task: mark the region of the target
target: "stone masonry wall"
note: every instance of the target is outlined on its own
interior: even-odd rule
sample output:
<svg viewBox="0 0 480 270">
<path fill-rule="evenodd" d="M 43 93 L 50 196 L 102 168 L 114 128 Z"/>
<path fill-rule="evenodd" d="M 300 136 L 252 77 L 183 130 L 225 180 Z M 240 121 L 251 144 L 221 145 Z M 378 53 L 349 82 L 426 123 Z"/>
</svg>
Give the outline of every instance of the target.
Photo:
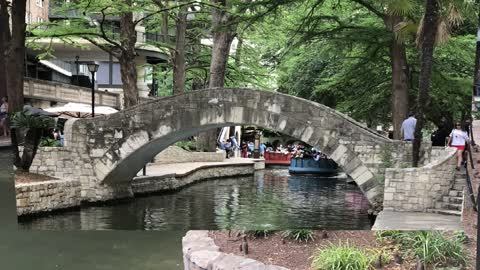
<svg viewBox="0 0 480 270">
<path fill-rule="evenodd" d="M 216 165 L 210 166 L 204 166 L 197 169 L 186 174 L 175 174 L 159 176 L 141 176 L 133 179 L 132 187 L 134 194 L 146 193 L 163 191 L 174 190 L 188 185 L 198 181 L 215 178 L 248 175 L 252 175 L 254 172 L 254 168 L 253 164 L 234 164 L 236 165 L 220 166 Z"/>
<path fill-rule="evenodd" d="M 155 163 L 162 163 L 166 164 L 171 163 L 199 162 L 222 162 L 225 157 L 225 153 L 205 152 L 190 152 L 176 146 L 169 146 L 155 157 Z"/>
<path fill-rule="evenodd" d="M 455 149 L 449 148 L 444 150 L 442 158 L 437 158 L 430 163 L 418 168 L 389 168 L 385 170 L 384 209 L 388 209 L 396 211 L 416 211 L 423 212 L 430 208 L 434 208 L 435 204 L 442 196 L 447 194 L 454 180 L 456 161 L 456 153 Z M 435 156 L 441 156 L 440 151 L 435 149 Z"/>
<path fill-rule="evenodd" d="M 72 152 L 70 148 L 66 147 L 39 147 L 36 155 L 34 159 L 30 168 L 30 172 L 35 173 L 46 175 L 62 179 L 72 179 L 75 173 L 74 161 L 72 156 Z"/>
<path fill-rule="evenodd" d="M 38 183 L 32 183 L 16 184 L 15 188 L 16 190 L 17 212 L 18 215 L 32 214 L 42 212 L 46 212 L 54 210 L 79 206 L 81 201 L 80 191 L 81 189 L 80 181 L 62 180 L 52 180 Z"/>
<path fill-rule="evenodd" d="M 215 243 L 213 239 L 208 235 L 208 231 L 188 231 L 186 235 L 182 239 L 182 246 L 184 265 L 184 270 L 207 270 L 214 269 L 218 270 L 237 269 L 246 269 L 283 270 L 289 270 L 286 268 L 273 265 L 267 265 L 261 262 L 248 258 L 231 254 L 228 254 L 221 252 L 219 247 Z"/>
</svg>

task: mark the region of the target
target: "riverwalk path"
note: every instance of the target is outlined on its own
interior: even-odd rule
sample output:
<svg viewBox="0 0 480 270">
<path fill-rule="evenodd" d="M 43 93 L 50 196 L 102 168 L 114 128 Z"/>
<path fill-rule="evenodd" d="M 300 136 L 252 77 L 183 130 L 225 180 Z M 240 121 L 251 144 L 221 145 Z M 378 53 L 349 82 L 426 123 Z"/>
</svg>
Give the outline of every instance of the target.
<svg viewBox="0 0 480 270">
<path fill-rule="evenodd" d="M 231 159 L 226 159 L 222 162 L 196 162 L 174 163 L 169 164 L 159 163 L 151 163 L 147 165 L 146 170 L 146 176 L 161 176 L 174 174 L 177 175 L 184 175 L 189 173 L 195 170 L 206 167 L 218 167 L 235 165 L 248 164 L 253 164 L 261 160 L 242 158 L 229 158 Z M 143 172 L 141 170 L 136 176 L 143 176 Z"/>
</svg>

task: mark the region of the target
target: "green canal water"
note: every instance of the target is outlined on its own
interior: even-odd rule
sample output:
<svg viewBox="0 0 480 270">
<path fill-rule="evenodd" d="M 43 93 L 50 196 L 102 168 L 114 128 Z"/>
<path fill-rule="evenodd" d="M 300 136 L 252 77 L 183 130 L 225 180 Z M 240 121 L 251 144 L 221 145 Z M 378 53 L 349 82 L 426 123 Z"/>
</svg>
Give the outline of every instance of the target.
<svg viewBox="0 0 480 270">
<path fill-rule="evenodd" d="M 185 230 L 146 232 L 148 231 L 62 231 L 61 229 L 49 231 L 29 230 L 18 230 L 17 225 L 13 178 L 11 149 L 0 148 L 0 260 L 1 264 L 0 269 L 11 270 L 84 270 L 89 269 L 112 270 L 130 270 L 134 269 L 151 270 L 178 270 L 183 269 L 183 262 L 181 252 L 181 238 L 186 234 Z"/>
<path fill-rule="evenodd" d="M 19 226 L 23 229 L 58 230 L 136 230 L 153 231 L 204 229 L 263 229 L 276 230 L 300 228 L 349 230 L 363 230 L 371 227 L 367 212 L 369 206 L 367 200 L 356 186 L 348 184 L 345 177 L 326 178 L 310 176 L 290 176 L 287 170 L 269 170 L 257 171 L 254 176 L 211 180 L 200 182 L 173 193 L 140 197 L 133 200 L 106 205 L 85 207 L 79 210 L 65 212 L 29 219 L 21 219 Z"/>
</svg>

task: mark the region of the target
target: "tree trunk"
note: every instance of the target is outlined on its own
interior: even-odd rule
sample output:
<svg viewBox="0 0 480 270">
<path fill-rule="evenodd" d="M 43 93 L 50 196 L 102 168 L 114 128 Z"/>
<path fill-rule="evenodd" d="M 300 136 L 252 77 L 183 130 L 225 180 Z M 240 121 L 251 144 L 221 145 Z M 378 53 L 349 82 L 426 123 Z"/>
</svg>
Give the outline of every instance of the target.
<svg viewBox="0 0 480 270">
<path fill-rule="evenodd" d="M 183 93 L 185 90 L 185 79 L 186 75 L 185 58 L 185 49 L 187 21 L 187 16 L 188 6 L 181 6 L 177 16 L 176 25 L 176 43 L 173 60 L 173 93 L 174 95 Z"/>
<path fill-rule="evenodd" d="M 402 22 L 402 18 L 398 16 L 385 16 L 384 21 L 386 26 L 392 33 L 392 40 L 390 46 L 390 56 L 392 71 L 392 123 L 394 131 L 393 136 L 394 139 L 401 139 L 401 127 L 403 120 L 407 118 L 409 109 L 408 80 L 407 59 L 405 46 L 395 39 L 394 28 L 398 23 Z"/>
<path fill-rule="evenodd" d="M 7 57 L 6 61 L 7 79 L 7 93 L 10 112 L 17 112 L 23 110 L 24 98 L 23 92 L 24 72 L 25 46 L 25 35 L 26 25 L 25 21 L 26 7 L 26 0 L 14 0 L 12 4 L 11 15 L 12 13 L 12 24 L 11 39 L 7 46 Z"/>
<path fill-rule="evenodd" d="M 422 134 L 422 130 L 425 123 L 425 114 L 424 116 L 425 109 L 428 105 L 429 101 L 429 89 L 430 85 L 433 61 L 433 57 L 435 45 L 435 41 L 437 32 L 437 27 L 439 16 L 439 5 L 438 0 L 426 0 L 426 5 L 423 28 L 420 39 L 421 43 L 421 69 L 419 79 L 419 92 L 417 102 L 417 123 L 415 129 L 415 133 L 413 147 L 413 167 L 417 167 L 419 163 Z"/>
<path fill-rule="evenodd" d="M 31 128 L 33 129 L 29 129 L 26 133 L 24 146 L 23 150 L 21 166 L 18 168 L 25 172 L 28 172 L 31 165 L 38 149 L 38 145 L 39 145 L 42 132 L 42 130 L 37 128 Z"/>
<path fill-rule="evenodd" d="M 222 9 L 213 9 L 212 12 L 213 41 L 212 56 L 210 68 L 210 75 L 209 88 L 224 87 L 225 77 L 230 48 L 232 41 L 236 34 L 236 24 L 233 23 L 235 18 L 224 10 Z M 224 6 L 226 6 L 226 0 L 212 0 L 213 4 Z"/>
<path fill-rule="evenodd" d="M 475 61 L 474 78 L 473 87 L 472 98 L 476 96 L 480 96 L 480 12 L 478 15 L 478 22 L 476 48 Z M 474 111 L 477 108 L 473 108 Z"/>
<path fill-rule="evenodd" d="M 0 98 L 7 96 L 7 92 L 6 61 L 6 56 L 7 44 L 10 40 L 9 17 L 8 9 L 6 0 L 0 0 Z"/>
<path fill-rule="evenodd" d="M 209 88 L 220 88 L 224 87 L 225 77 L 231 42 L 235 36 L 236 25 L 233 22 L 235 18 L 224 10 L 215 8 L 212 11 L 213 42 L 212 55 L 210 70 Z M 206 151 L 215 151 L 217 134 L 217 130 L 212 130 L 202 133 L 200 133 L 197 139 L 197 148 Z M 213 4 L 225 7 L 226 5 L 226 0 L 212 0 Z"/>
<path fill-rule="evenodd" d="M 134 21 L 132 12 L 125 12 L 120 19 L 121 52 L 119 58 L 120 68 L 122 83 L 123 83 L 124 101 L 125 108 L 131 107 L 137 105 L 139 102 L 139 90 L 137 84 L 137 72 L 135 60 L 136 53 L 135 52 L 136 34 Z"/>
<path fill-rule="evenodd" d="M 241 60 L 243 47 L 243 38 L 237 36 L 238 42 L 235 54 L 235 65 L 238 69 L 239 68 L 241 64 Z"/>
</svg>

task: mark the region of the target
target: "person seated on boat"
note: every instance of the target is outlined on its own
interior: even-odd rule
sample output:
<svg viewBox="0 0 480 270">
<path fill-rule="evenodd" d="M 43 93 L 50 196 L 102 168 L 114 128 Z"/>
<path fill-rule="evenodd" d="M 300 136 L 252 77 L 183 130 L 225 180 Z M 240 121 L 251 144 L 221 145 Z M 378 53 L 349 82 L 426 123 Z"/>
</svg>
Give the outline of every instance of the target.
<svg viewBox="0 0 480 270">
<path fill-rule="evenodd" d="M 241 152 L 242 158 L 247 158 L 248 156 L 248 148 L 247 143 L 243 142 L 242 143 L 241 148 Z"/>
<path fill-rule="evenodd" d="M 225 150 L 226 154 L 226 157 L 228 160 L 232 152 L 232 144 L 230 139 L 227 139 L 226 143 L 224 145 Z"/>
<path fill-rule="evenodd" d="M 260 157 L 264 157 L 265 149 L 266 149 L 266 145 L 263 143 L 261 143 L 259 147 Z"/>
</svg>

